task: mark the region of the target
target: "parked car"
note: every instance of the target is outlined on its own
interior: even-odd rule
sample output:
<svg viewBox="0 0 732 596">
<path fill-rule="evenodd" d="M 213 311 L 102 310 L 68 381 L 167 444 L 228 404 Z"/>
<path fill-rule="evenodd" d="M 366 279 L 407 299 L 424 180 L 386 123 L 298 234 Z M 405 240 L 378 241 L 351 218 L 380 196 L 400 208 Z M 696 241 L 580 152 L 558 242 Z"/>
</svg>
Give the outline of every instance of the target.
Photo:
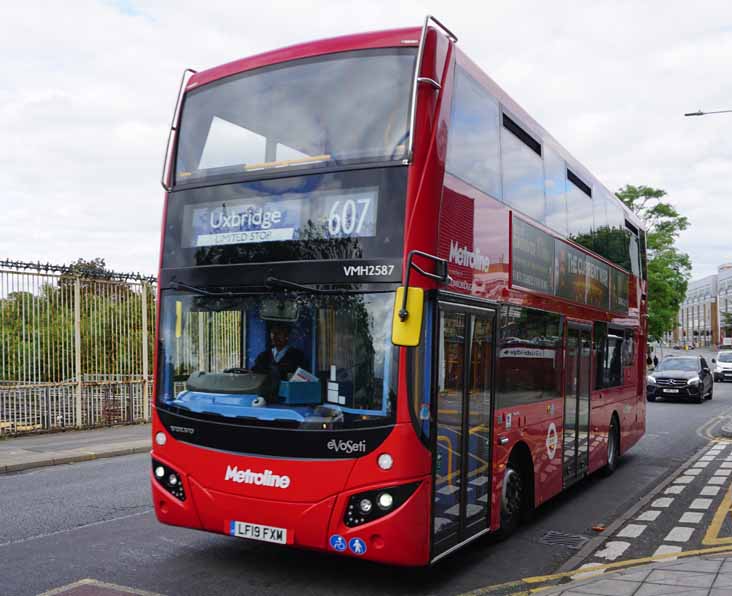
<svg viewBox="0 0 732 596">
<path fill-rule="evenodd" d="M 714 380 L 721 382 L 729 380 L 732 380 L 732 350 L 726 350 L 718 352 L 716 359 L 712 359 L 712 363 L 714 364 Z"/>
<path fill-rule="evenodd" d="M 712 399 L 714 377 L 705 359 L 700 356 L 679 356 L 675 355 L 664 359 L 647 379 L 647 399 L 652 402 L 661 397 L 670 397 L 688 399 L 700 404 L 705 399 Z"/>
</svg>

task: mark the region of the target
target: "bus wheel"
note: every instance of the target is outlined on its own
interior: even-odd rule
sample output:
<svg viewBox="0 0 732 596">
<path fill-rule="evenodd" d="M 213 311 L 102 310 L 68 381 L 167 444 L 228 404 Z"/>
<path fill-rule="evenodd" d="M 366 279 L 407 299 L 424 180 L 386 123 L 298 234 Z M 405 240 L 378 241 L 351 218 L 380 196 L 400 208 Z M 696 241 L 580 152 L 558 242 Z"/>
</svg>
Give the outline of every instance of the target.
<svg viewBox="0 0 732 596">
<path fill-rule="evenodd" d="M 616 416 L 614 414 L 611 419 L 608 435 L 608 458 L 606 466 L 603 469 L 604 475 L 609 476 L 616 470 L 618 464 L 620 440 L 619 428 L 619 424 Z"/>
<path fill-rule="evenodd" d="M 518 526 L 520 522 L 525 508 L 526 492 L 526 488 L 522 470 L 515 459 L 511 458 L 506 468 L 503 481 L 501 504 L 501 537 L 508 537 Z"/>
</svg>

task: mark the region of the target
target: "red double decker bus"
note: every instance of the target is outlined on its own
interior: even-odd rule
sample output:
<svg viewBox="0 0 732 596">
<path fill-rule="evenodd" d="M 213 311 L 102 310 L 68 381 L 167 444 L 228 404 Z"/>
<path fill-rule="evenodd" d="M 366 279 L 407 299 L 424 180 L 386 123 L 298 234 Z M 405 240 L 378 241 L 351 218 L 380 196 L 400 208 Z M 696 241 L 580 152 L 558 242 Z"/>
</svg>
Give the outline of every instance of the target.
<svg viewBox="0 0 732 596">
<path fill-rule="evenodd" d="M 163 177 L 166 194 L 161 253 L 151 482 L 157 518 L 164 523 L 401 565 L 426 565 L 487 532 L 510 533 L 526 513 L 588 474 L 616 468 L 618 458 L 642 436 L 645 426 L 646 288 L 642 223 L 458 49 L 455 35 L 430 16 L 423 27 L 347 36 L 290 47 L 183 76 Z"/>
</svg>

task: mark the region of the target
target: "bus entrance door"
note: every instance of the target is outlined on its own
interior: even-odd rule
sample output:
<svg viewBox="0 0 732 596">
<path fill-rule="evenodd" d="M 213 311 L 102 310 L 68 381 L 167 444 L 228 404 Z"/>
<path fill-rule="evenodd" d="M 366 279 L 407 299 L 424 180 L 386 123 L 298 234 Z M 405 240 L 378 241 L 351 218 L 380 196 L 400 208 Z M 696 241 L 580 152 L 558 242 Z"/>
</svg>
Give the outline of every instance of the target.
<svg viewBox="0 0 732 596">
<path fill-rule="evenodd" d="M 440 302 L 438 313 L 434 346 L 437 352 L 433 374 L 433 391 L 436 423 L 433 446 L 432 558 L 489 529 L 491 484 L 491 446 L 490 425 L 493 402 L 493 378 L 495 339 L 495 311 L 491 309 L 477 308 Z"/>
<path fill-rule="evenodd" d="M 588 468 L 590 394 L 591 348 L 591 327 L 570 323 L 567 325 L 565 360 L 565 375 L 563 454 L 563 485 L 567 487 L 585 475 Z"/>
</svg>

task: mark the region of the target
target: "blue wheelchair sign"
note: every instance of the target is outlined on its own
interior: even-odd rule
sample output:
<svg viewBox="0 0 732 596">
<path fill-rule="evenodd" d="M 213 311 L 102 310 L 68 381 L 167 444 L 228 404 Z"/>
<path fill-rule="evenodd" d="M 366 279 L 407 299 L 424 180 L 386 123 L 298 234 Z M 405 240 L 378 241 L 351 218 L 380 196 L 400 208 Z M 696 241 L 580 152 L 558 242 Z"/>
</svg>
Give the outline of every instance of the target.
<svg viewBox="0 0 732 596">
<path fill-rule="evenodd" d="M 365 543 L 362 539 L 358 538 L 352 538 L 348 544 L 350 551 L 357 555 L 362 555 L 366 553 L 367 548 Z"/>
<path fill-rule="evenodd" d="M 345 539 L 340 535 L 331 535 L 329 542 L 331 547 L 338 552 L 342 552 L 346 550 L 347 543 Z"/>
</svg>

